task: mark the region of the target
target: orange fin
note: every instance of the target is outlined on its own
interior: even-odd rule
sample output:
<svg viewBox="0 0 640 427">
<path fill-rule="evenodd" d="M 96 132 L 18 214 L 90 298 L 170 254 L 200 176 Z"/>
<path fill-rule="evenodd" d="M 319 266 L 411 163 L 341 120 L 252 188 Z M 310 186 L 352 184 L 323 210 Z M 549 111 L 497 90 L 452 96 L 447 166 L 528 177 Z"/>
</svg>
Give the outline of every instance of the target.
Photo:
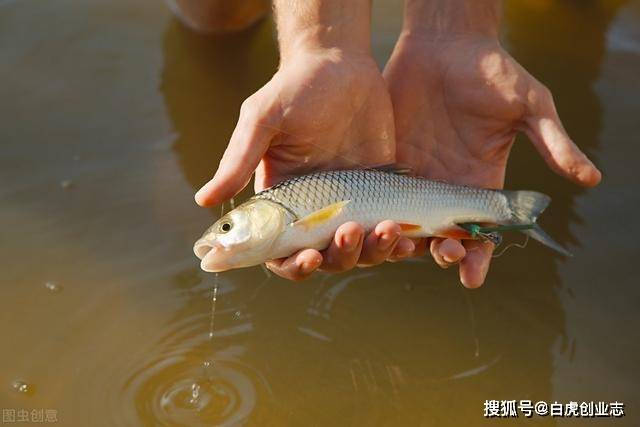
<svg viewBox="0 0 640 427">
<path fill-rule="evenodd" d="M 470 232 L 458 226 L 454 226 L 446 229 L 439 230 L 435 234 L 436 237 L 448 238 L 460 240 L 467 239 L 473 239 L 473 238 Z"/>
<path fill-rule="evenodd" d="M 422 226 L 416 224 L 406 223 L 398 223 L 401 229 L 401 232 L 407 233 L 411 233 L 418 232 L 422 230 Z"/>
<path fill-rule="evenodd" d="M 342 209 L 351 201 L 347 200 L 334 203 L 326 207 L 311 213 L 299 220 L 293 223 L 292 226 L 302 226 L 308 230 L 320 225 L 328 221 L 341 213 Z"/>
</svg>

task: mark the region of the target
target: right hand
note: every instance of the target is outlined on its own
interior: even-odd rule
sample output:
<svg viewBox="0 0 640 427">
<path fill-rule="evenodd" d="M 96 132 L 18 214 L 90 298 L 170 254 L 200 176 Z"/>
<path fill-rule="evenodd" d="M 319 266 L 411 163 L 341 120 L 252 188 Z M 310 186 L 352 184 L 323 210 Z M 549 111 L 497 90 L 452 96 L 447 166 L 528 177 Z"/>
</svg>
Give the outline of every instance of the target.
<svg viewBox="0 0 640 427">
<path fill-rule="evenodd" d="M 246 186 L 255 170 L 255 191 L 259 191 L 287 178 L 319 170 L 363 167 L 394 163 L 395 157 L 395 140 L 392 107 L 386 85 L 376 64 L 368 53 L 352 52 L 336 48 L 314 48 L 310 49 L 298 48 L 283 60 L 280 68 L 269 82 L 243 103 L 237 125 L 213 179 L 204 185 L 196 194 L 196 202 L 202 206 L 216 205 L 234 196 Z M 401 258 L 413 252 L 415 248 L 413 241 L 399 236 L 399 227 L 391 221 L 385 221 L 366 237 L 360 224 L 352 223 L 343 224 L 337 231 L 329 248 L 322 252 L 306 248 L 288 258 L 269 262 L 267 266 L 278 275 L 293 280 L 304 279 L 318 268 L 333 272 L 345 271 L 358 265 L 374 265 L 391 258 Z"/>
<path fill-rule="evenodd" d="M 601 178 L 600 172 L 568 136 L 556 111 L 551 92 L 532 76 L 502 48 L 497 38 L 474 34 L 445 37 L 427 32 L 409 31 L 401 36 L 385 71 L 394 105 L 398 142 L 397 161 L 424 177 L 472 186 L 497 189 L 503 187 L 508 157 L 518 131 L 524 131 L 547 163 L 554 171 L 578 184 L 589 187 L 597 185 Z M 460 280 L 467 288 L 476 288 L 484 282 L 490 264 L 493 244 L 479 241 L 432 238 L 430 242 L 431 253 L 436 262 L 444 268 L 459 263 Z"/>
</svg>

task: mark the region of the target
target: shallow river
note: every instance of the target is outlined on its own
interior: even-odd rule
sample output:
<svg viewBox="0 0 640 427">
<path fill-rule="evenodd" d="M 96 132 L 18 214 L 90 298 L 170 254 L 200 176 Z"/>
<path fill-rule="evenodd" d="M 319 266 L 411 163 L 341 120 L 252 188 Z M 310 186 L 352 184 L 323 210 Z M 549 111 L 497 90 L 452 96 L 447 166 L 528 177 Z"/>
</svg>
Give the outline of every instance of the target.
<svg viewBox="0 0 640 427">
<path fill-rule="evenodd" d="M 462 289 L 453 270 L 440 271 L 429 258 L 334 276 L 322 275 L 298 284 L 267 276 L 259 267 L 219 275 L 213 340 L 209 336 L 213 275 L 201 272 L 190 246 L 219 213 L 195 207 L 192 194 L 212 173 L 232 131 L 241 101 L 267 81 L 277 67 L 277 51 L 269 18 L 242 34 L 223 37 L 199 37 L 181 27 L 159 1 L 0 0 L 0 406 L 7 415 L 26 408 L 32 423 L 40 410 L 64 426 L 187 425 L 495 425 L 499 420 L 483 418 L 484 400 L 583 401 L 625 402 L 627 417 L 605 420 L 604 425 L 639 426 L 640 343 L 638 339 L 640 292 L 637 276 L 640 197 L 638 171 L 640 120 L 640 1 L 511 1 L 505 9 L 504 44 L 526 68 L 552 89 L 567 131 L 604 171 L 603 183 L 595 190 L 580 190 L 551 173 L 524 138 L 516 144 L 507 176 L 507 187 L 540 189 L 555 199 L 541 223 L 576 254 L 565 260 L 535 243 L 495 260 L 487 284 L 476 292 Z M 377 59 L 382 65 L 392 48 L 401 20 L 400 1 L 375 1 L 373 45 Z M 534 417 L 527 424 L 556 425 L 558 418 Z"/>
</svg>

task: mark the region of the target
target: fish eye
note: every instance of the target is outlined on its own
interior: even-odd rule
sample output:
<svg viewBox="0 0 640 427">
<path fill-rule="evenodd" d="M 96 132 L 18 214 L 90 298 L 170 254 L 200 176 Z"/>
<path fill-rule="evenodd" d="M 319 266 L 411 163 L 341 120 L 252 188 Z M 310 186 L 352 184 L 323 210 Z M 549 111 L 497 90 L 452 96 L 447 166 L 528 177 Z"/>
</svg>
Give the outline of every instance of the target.
<svg viewBox="0 0 640 427">
<path fill-rule="evenodd" d="M 220 224 L 220 230 L 224 233 L 229 232 L 232 228 L 232 223 L 228 221 L 226 221 Z"/>
</svg>

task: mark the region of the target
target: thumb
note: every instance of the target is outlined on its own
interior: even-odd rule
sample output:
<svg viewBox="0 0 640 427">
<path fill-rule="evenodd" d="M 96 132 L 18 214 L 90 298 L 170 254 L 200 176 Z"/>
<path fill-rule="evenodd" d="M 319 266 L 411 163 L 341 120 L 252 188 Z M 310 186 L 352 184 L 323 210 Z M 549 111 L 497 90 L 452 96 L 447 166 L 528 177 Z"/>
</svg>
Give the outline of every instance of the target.
<svg viewBox="0 0 640 427">
<path fill-rule="evenodd" d="M 597 185 L 601 179 L 601 173 L 579 148 L 570 138 L 563 127 L 555 107 L 552 96 L 548 89 L 540 84 L 540 87 L 530 92 L 528 114 L 525 120 L 526 124 L 525 132 L 551 169 L 555 172 L 580 185 L 591 187 Z"/>
<path fill-rule="evenodd" d="M 269 123 L 277 123 L 278 114 L 272 105 L 262 104 L 254 97 L 249 97 L 242 105 L 238 122 L 234 130 L 229 143 L 224 153 L 214 177 L 208 182 L 196 193 L 195 198 L 197 204 L 204 207 L 219 204 L 233 197 L 247 185 L 260 161 L 266 152 L 273 138 L 277 133 L 276 127 Z"/>
</svg>

